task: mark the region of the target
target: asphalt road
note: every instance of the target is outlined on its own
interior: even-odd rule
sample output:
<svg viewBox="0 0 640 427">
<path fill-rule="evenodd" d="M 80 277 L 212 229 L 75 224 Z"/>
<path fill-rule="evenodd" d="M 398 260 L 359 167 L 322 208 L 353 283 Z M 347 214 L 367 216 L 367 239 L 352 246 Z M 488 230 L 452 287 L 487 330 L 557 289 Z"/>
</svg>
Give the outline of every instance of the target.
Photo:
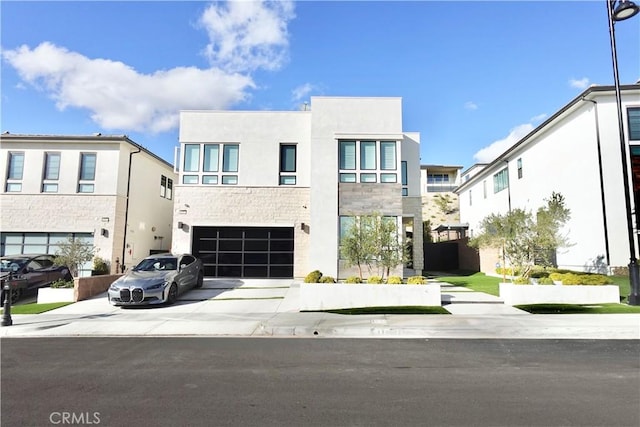
<svg viewBox="0 0 640 427">
<path fill-rule="evenodd" d="M 640 341 L 524 340 L 465 340 L 226 338 L 6 338 L 1 341 L 1 426 L 93 425 L 116 426 L 527 426 L 640 426 Z"/>
</svg>

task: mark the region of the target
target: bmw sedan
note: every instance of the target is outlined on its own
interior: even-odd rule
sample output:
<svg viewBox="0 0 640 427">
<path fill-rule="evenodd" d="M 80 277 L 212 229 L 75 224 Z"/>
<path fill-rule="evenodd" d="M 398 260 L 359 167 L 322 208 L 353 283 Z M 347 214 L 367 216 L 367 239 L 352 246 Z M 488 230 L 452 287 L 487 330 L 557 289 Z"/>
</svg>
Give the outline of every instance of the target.
<svg viewBox="0 0 640 427">
<path fill-rule="evenodd" d="M 108 291 L 108 299 L 111 304 L 117 306 L 150 305 L 167 303 L 171 304 L 175 303 L 179 295 L 193 288 L 199 288 L 203 285 L 204 274 L 202 262 L 193 256 L 188 254 L 179 255 L 169 254 L 159 254 L 147 257 L 123 276 L 112 283 Z"/>
</svg>

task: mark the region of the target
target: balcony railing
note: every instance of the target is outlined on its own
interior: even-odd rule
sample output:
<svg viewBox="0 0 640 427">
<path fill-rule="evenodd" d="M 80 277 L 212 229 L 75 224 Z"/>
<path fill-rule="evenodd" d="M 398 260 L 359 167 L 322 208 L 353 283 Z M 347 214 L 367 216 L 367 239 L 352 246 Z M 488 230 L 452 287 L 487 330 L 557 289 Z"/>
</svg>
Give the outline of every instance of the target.
<svg viewBox="0 0 640 427">
<path fill-rule="evenodd" d="M 428 193 L 441 192 L 453 192 L 457 187 L 457 185 L 451 184 L 426 184 L 426 189 Z"/>
</svg>

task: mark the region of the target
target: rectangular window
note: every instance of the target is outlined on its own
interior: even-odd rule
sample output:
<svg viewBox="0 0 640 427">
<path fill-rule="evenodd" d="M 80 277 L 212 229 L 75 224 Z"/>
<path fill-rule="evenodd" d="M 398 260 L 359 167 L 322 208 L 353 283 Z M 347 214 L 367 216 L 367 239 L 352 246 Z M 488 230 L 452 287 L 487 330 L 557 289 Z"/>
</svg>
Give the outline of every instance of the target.
<svg viewBox="0 0 640 427">
<path fill-rule="evenodd" d="M 238 177 L 235 175 L 223 175 L 222 178 L 222 184 L 225 185 L 237 185 L 238 183 Z"/>
<path fill-rule="evenodd" d="M 218 172 L 219 158 L 219 144 L 204 144 L 204 157 L 203 172 Z"/>
<path fill-rule="evenodd" d="M 407 165 L 407 161 L 401 161 L 401 171 L 402 187 L 403 185 L 402 192 L 402 196 L 408 196 L 408 186 Z"/>
<path fill-rule="evenodd" d="M 483 183 L 483 196 L 485 200 L 487 197 L 487 189 L 486 180 L 484 180 Z"/>
<path fill-rule="evenodd" d="M 218 184 L 218 176 L 216 175 L 205 175 L 204 174 L 202 183 L 206 185 L 214 185 Z"/>
<path fill-rule="evenodd" d="M 355 217 L 351 216 L 340 216 L 339 219 L 339 237 L 340 243 L 346 237 L 351 229 L 355 223 Z"/>
<path fill-rule="evenodd" d="M 508 179 L 508 169 L 504 168 L 493 176 L 494 188 L 494 193 L 497 193 L 508 187 L 509 184 Z"/>
<path fill-rule="evenodd" d="M 296 154 L 297 146 L 294 144 L 280 144 L 280 172 L 279 185 L 296 185 Z"/>
<path fill-rule="evenodd" d="M 354 173 L 341 173 L 340 176 L 340 182 L 345 183 L 355 183 L 356 181 L 356 174 Z"/>
<path fill-rule="evenodd" d="M 518 179 L 521 179 L 523 176 L 523 172 L 522 159 L 520 158 L 518 159 L 517 160 L 517 171 Z"/>
<path fill-rule="evenodd" d="M 375 170 L 377 162 L 376 155 L 376 141 L 361 141 L 360 146 L 360 169 L 367 170 Z"/>
<path fill-rule="evenodd" d="M 20 192 L 22 189 L 22 185 L 21 181 L 23 176 L 24 162 L 24 153 L 16 153 L 10 152 L 8 158 L 8 166 L 7 175 L 6 192 Z"/>
<path fill-rule="evenodd" d="M 223 152 L 223 172 L 238 172 L 239 154 L 239 145 L 224 145 Z M 224 176 L 223 178 L 223 184 L 225 183 Z"/>
<path fill-rule="evenodd" d="M 381 182 L 384 183 L 396 183 L 397 181 L 397 175 L 394 173 L 382 173 L 380 177 Z"/>
<path fill-rule="evenodd" d="M 199 179 L 198 175 L 183 175 L 183 184 L 198 184 Z"/>
<path fill-rule="evenodd" d="M 164 198 L 166 197 L 166 193 L 167 177 L 163 175 L 161 175 L 160 197 Z"/>
<path fill-rule="evenodd" d="M 360 182 L 363 183 L 373 183 L 377 182 L 377 178 L 375 173 L 361 173 L 360 176 Z"/>
<path fill-rule="evenodd" d="M 472 191 L 470 188 L 469 193 L 469 205 L 472 206 L 473 199 L 472 198 Z"/>
<path fill-rule="evenodd" d="M 60 160 L 60 153 L 45 153 L 44 179 L 45 180 L 59 180 Z"/>
<path fill-rule="evenodd" d="M 167 180 L 167 187 L 166 198 L 170 200 L 172 199 L 172 194 L 173 180 L 169 178 Z"/>
<path fill-rule="evenodd" d="M 93 193 L 95 189 L 95 185 L 93 181 L 95 180 L 96 164 L 96 153 L 81 153 L 80 164 L 78 191 L 80 193 Z"/>
<path fill-rule="evenodd" d="M 339 146 L 339 168 L 342 170 L 356 170 L 356 145 L 355 141 L 340 141 Z"/>
<path fill-rule="evenodd" d="M 380 168 L 383 170 L 395 170 L 397 166 L 396 165 L 396 141 L 380 141 Z"/>
<path fill-rule="evenodd" d="M 9 153 L 9 163 L 7 179 L 12 180 L 22 180 L 23 175 L 24 163 L 24 153 Z"/>
<path fill-rule="evenodd" d="M 184 166 L 183 170 L 186 172 L 199 172 L 199 166 L 200 144 L 186 144 L 184 150 L 185 150 L 184 159 Z"/>
<path fill-rule="evenodd" d="M 627 108 L 628 127 L 629 131 L 629 140 L 640 140 L 640 107 Z"/>
<path fill-rule="evenodd" d="M 296 145 L 280 144 L 280 172 L 296 172 Z"/>
</svg>

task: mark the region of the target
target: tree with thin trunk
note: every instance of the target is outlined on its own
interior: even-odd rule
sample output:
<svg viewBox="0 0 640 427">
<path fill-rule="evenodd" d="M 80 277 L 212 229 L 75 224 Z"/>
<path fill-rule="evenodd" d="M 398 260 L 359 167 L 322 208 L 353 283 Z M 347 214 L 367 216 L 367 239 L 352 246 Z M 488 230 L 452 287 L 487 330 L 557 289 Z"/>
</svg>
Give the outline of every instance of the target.
<svg viewBox="0 0 640 427">
<path fill-rule="evenodd" d="M 78 274 L 82 266 L 93 259 L 95 250 L 94 247 L 83 242 L 79 239 L 75 239 L 71 236 L 68 236 L 67 241 L 59 244 L 59 248 L 56 252 L 54 262 L 57 265 L 62 265 L 68 267 L 73 277 L 78 277 Z"/>
</svg>

